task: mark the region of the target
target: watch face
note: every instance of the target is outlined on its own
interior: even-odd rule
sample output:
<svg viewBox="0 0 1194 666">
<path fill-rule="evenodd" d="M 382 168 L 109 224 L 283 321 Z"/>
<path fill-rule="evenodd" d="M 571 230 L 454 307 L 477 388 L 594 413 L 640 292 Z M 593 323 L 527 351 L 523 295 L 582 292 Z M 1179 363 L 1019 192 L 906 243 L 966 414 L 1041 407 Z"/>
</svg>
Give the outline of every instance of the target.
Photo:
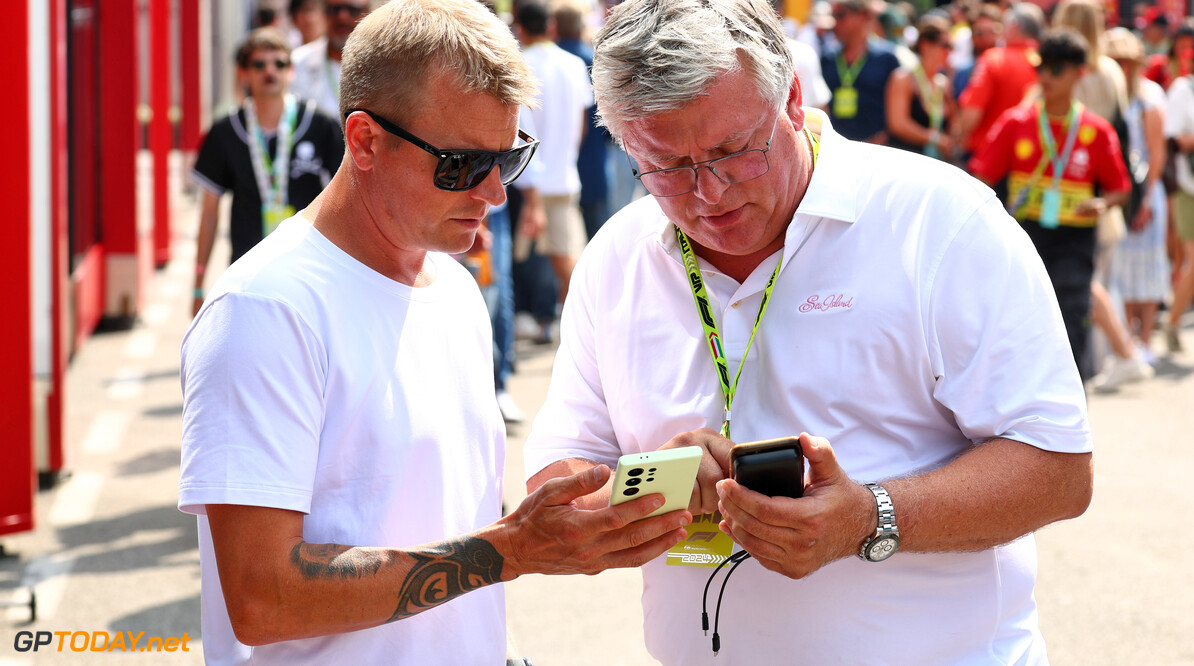
<svg viewBox="0 0 1194 666">
<path fill-rule="evenodd" d="M 868 545 L 866 556 L 869 561 L 878 562 L 885 560 L 895 553 L 899 544 L 899 540 L 897 536 L 889 534 L 876 538 Z"/>
</svg>

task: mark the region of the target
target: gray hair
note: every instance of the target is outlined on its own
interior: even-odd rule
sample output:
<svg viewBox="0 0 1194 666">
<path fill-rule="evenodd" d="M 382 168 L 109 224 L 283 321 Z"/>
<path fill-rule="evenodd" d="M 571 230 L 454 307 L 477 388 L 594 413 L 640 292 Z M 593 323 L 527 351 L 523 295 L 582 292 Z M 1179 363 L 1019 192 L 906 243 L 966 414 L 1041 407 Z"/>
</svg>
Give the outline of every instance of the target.
<svg viewBox="0 0 1194 666">
<path fill-rule="evenodd" d="M 761 95 L 779 110 L 786 102 L 796 71 L 779 19 L 768 0 L 629 0 L 615 7 L 594 40 L 595 50 L 592 77 L 600 121 L 620 143 L 622 123 L 683 107 L 705 92 L 714 80 L 726 73 L 745 67 L 753 76 Z"/>
<path fill-rule="evenodd" d="M 1045 28 L 1046 18 L 1041 8 L 1030 2 L 1025 1 L 1014 4 L 1004 13 L 1004 25 L 1014 25 L 1022 37 L 1039 42 L 1042 37 Z"/>
<path fill-rule="evenodd" d="M 506 105 L 533 105 L 537 91 L 531 73 L 511 32 L 499 18 L 475 0 L 393 0 L 367 16 L 354 28 L 343 51 L 340 85 L 340 111 L 342 124 L 344 114 L 355 108 L 368 108 L 400 122 L 419 109 L 419 102 L 431 76 L 441 72 L 450 72 L 464 93 L 487 93 Z"/>
</svg>

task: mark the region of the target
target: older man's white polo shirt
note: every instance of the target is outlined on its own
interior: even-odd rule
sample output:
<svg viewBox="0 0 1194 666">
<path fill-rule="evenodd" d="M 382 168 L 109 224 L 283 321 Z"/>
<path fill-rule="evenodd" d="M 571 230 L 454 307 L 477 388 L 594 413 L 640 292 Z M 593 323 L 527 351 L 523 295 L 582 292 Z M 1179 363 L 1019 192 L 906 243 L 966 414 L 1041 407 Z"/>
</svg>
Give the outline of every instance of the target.
<svg viewBox="0 0 1194 666">
<path fill-rule="evenodd" d="M 787 231 L 783 266 L 737 389 L 732 422 L 736 442 L 809 432 L 829 439 L 846 473 L 859 483 L 910 475 L 943 466 L 975 443 L 1000 435 L 1051 451 L 1084 452 L 1092 449 L 1082 389 L 1050 283 L 1033 246 L 989 190 L 957 169 L 922 156 L 846 141 L 810 109 L 809 126 L 821 132 L 821 150 L 810 186 Z M 527 442 L 525 461 L 528 478 L 555 460 L 580 457 L 613 466 L 620 454 L 654 450 L 680 432 L 721 425 L 724 402 L 670 223 L 651 197 L 633 203 L 609 221 L 588 247 L 573 276 L 549 394 Z M 721 616 L 722 663 L 785 663 L 796 653 L 806 663 L 1002 663 L 1044 660 L 1032 592 L 1035 576 L 1035 544 L 1031 536 L 1002 547 L 976 553 L 900 554 L 879 565 L 851 559 L 835 562 L 802 581 L 789 580 L 749 560 L 740 567 L 727 588 Z M 702 588 L 711 569 L 665 566 L 661 557 L 644 567 L 647 647 L 665 664 L 712 663 L 712 654 L 698 622 Z M 702 269 L 733 376 L 737 370 L 778 253 L 740 284 L 714 269 Z"/>
</svg>

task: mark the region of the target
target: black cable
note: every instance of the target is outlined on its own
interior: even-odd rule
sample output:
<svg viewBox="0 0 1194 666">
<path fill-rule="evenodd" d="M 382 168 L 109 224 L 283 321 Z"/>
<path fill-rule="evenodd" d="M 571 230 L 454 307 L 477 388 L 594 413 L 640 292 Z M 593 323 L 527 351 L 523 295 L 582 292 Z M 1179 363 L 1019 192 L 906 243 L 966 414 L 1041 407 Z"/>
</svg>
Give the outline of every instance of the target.
<svg viewBox="0 0 1194 666">
<path fill-rule="evenodd" d="M 702 629 L 707 637 L 709 628 L 707 616 L 707 596 L 710 585 L 717 574 L 726 564 L 732 561 L 737 554 L 722 560 L 708 578 L 704 589 L 702 601 Z"/>
<path fill-rule="evenodd" d="M 712 639 L 712 645 L 715 658 L 720 650 L 720 642 L 718 630 L 720 615 L 720 608 L 726 585 L 730 577 L 736 569 L 742 562 L 751 557 L 749 553 L 745 551 L 741 551 L 730 558 L 735 560 L 734 564 L 727 572 L 720 589 L 715 612 L 714 631 Z"/>
<path fill-rule="evenodd" d="M 721 599 L 724 593 L 725 585 L 733 571 L 741 562 L 750 557 L 749 553 L 744 550 L 738 552 L 723 560 L 710 575 L 706 583 L 702 599 L 702 629 L 707 637 L 709 628 L 707 612 L 707 599 L 709 587 L 719 571 L 728 563 L 732 563 L 733 565 L 723 581 L 716 608 L 713 644 L 714 655 L 716 656 L 720 646 L 720 641 L 717 632 L 717 623 L 719 619 Z"/>
</svg>

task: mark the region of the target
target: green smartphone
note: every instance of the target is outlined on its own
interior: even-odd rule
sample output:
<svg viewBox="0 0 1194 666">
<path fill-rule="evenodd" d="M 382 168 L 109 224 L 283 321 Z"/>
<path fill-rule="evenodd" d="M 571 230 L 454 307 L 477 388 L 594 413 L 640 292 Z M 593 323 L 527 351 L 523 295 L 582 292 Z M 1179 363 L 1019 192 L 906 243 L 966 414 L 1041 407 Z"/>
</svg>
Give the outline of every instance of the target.
<svg viewBox="0 0 1194 666">
<path fill-rule="evenodd" d="M 690 446 L 621 456 L 614 474 L 614 482 L 610 498 L 611 506 L 653 493 L 663 494 L 665 504 L 646 517 L 659 515 L 688 507 L 694 487 L 702 453 L 701 447 Z"/>
</svg>

